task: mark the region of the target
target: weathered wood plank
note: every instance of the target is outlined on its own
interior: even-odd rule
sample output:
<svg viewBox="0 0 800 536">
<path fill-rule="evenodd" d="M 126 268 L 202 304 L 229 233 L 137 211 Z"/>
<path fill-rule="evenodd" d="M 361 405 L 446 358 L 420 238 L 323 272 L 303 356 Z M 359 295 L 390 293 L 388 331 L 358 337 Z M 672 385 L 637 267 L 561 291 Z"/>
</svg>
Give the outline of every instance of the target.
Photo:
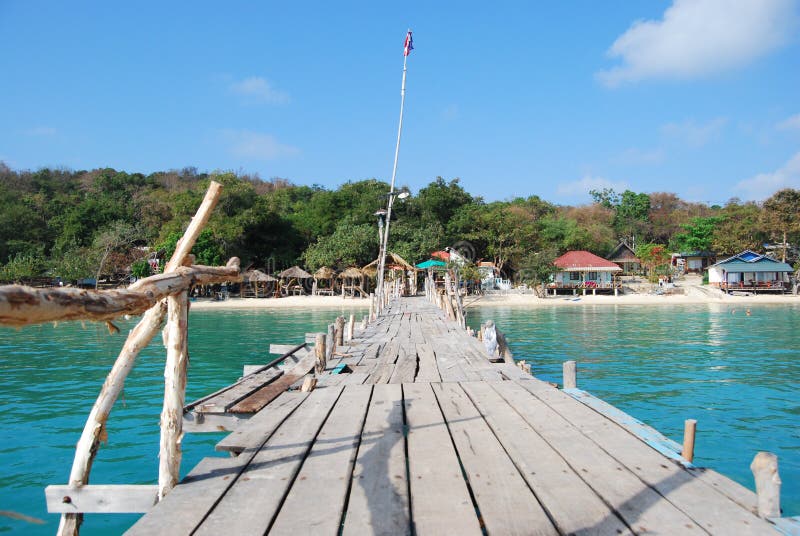
<svg viewBox="0 0 800 536">
<path fill-rule="evenodd" d="M 319 433 L 311 450 L 287 495 L 270 530 L 274 534 L 290 534 L 296 531 L 298 526 L 313 527 L 314 533 L 333 534 L 338 533 L 357 449 L 373 386 L 353 385 L 346 387 Z"/>
<path fill-rule="evenodd" d="M 417 356 L 414 346 L 407 344 L 398 348 L 398 358 L 391 377 L 389 383 L 402 383 L 413 382 L 416 374 L 418 364 L 417 360 Z"/>
<path fill-rule="evenodd" d="M 342 391 L 342 386 L 314 390 L 304 402 L 283 424 L 256 453 L 234 484 L 214 507 L 195 534 L 264 534 L 277 513 L 284 496 L 291 485 L 317 434 Z"/>
<path fill-rule="evenodd" d="M 527 381 L 518 383 L 505 381 L 491 385 L 523 417 L 530 427 L 555 448 L 580 477 L 600 495 L 622 518 L 634 532 L 658 532 L 666 534 L 681 534 L 688 530 L 700 532 L 700 527 L 689 517 L 636 477 L 627 466 L 618 462 L 603 450 L 597 448 L 594 443 L 549 406 L 521 387 L 532 382 Z M 565 394 L 552 390 L 557 395 L 576 402 Z"/>
<path fill-rule="evenodd" d="M 768 523 L 744 509 L 701 479 L 695 478 L 679 465 L 666 458 L 623 428 L 608 419 L 599 418 L 595 411 L 569 396 L 554 390 L 538 390 L 529 381 L 519 383 L 556 410 L 573 425 L 592 438 L 593 442 L 606 451 L 612 453 L 614 458 L 627 467 L 638 477 L 710 533 L 715 534 L 764 534 L 774 530 Z"/>
<path fill-rule="evenodd" d="M 252 416 L 247 426 L 234 431 L 219 442 L 214 448 L 218 451 L 226 451 L 238 454 L 248 448 L 259 448 L 277 428 L 307 397 L 308 393 L 296 391 L 294 392 L 285 392 L 266 408 Z"/>
<path fill-rule="evenodd" d="M 316 355 L 312 352 L 307 352 L 295 366 L 291 370 L 286 372 L 276 380 L 251 394 L 247 397 L 228 408 L 228 411 L 236 413 L 253 413 L 259 411 L 291 386 L 314 368 L 316 361 Z"/>
<path fill-rule="evenodd" d="M 247 421 L 253 414 L 217 413 L 197 413 L 192 411 L 183 415 L 183 431 L 186 433 L 196 433 L 231 432 L 238 428 L 240 424 Z"/>
<path fill-rule="evenodd" d="M 157 499 L 158 485 L 95 485 L 82 486 L 78 488 L 62 485 L 50 485 L 45 488 L 45 494 L 48 513 L 145 513 L 153 507 Z"/>
<path fill-rule="evenodd" d="M 459 456 L 487 531 L 494 534 L 520 534 L 557 535 L 557 531 L 491 430 L 459 384 L 455 383 L 433 384 L 433 389 L 445 417 Z"/>
<path fill-rule="evenodd" d="M 421 536 L 448 534 L 481 534 L 480 526 L 448 431 L 430 384 L 403 384 L 405 411 L 408 429 L 408 456 L 412 512 L 415 533 Z"/>
<path fill-rule="evenodd" d="M 369 534 L 387 536 L 411 534 L 403 425 L 403 403 L 401 385 L 374 385 L 374 387 L 354 469 L 343 533 L 355 535 Z"/>
<path fill-rule="evenodd" d="M 520 472 L 563 534 L 632 534 L 627 527 L 559 454 L 527 424 L 523 418 L 486 382 L 468 382 L 461 385 L 480 412 Z"/>
<path fill-rule="evenodd" d="M 438 382 L 442 380 L 436 363 L 436 359 L 432 349 L 428 344 L 420 343 L 422 344 L 415 344 L 415 348 L 418 356 L 418 368 L 417 375 L 414 381 L 419 382 Z"/>
</svg>

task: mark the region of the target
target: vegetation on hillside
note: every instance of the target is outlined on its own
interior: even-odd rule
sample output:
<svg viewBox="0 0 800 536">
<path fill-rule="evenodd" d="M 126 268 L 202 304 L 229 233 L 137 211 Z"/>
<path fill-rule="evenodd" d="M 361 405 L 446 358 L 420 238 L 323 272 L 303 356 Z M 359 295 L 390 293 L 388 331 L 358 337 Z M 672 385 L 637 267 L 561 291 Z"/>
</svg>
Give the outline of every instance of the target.
<svg viewBox="0 0 800 536">
<path fill-rule="evenodd" d="M 212 178 L 225 185 L 218 208 L 194 249 L 198 263 L 219 264 L 231 256 L 240 256 L 243 265 L 274 272 L 297 263 L 314 270 L 324 265 L 336 268 L 366 264 L 378 256 L 378 233 L 374 213 L 386 203 L 389 184 L 373 179 L 348 182 L 335 189 L 295 185 L 284 179 L 267 180 L 233 173 L 204 174 L 192 168 L 143 175 L 110 169 L 71 171 L 60 169 L 15 171 L 0 162 L 0 281 L 19 281 L 37 277 L 59 277 L 66 280 L 133 271 L 139 276 L 148 273 L 146 258 L 156 252 L 167 255 L 188 223 Z M 430 252 L 458 243 L 466 244 L 471 260 L 492 260 L 506 273 L 539 280 L 546 276 L 549 260 L 568 250 L 584 249 L 604 257 L 622 238 L 646 252 L 709 250 L 728 255 L 747 249 L 763 252 L 765 243 L 800 243 L 800 190 L 783 189 L 761 204 L 731 199 L 723 207 L 687 202 L 670 193 L 591 191 L 594 202 L 583 206 L 558 206 L 535 196 L 488 202 L 465 191 L 457 179 L 448 180 L 438 177 L 413 196 L 394 205 L 390 249 L 413 263 L 428 259 Z"/>
</svg>

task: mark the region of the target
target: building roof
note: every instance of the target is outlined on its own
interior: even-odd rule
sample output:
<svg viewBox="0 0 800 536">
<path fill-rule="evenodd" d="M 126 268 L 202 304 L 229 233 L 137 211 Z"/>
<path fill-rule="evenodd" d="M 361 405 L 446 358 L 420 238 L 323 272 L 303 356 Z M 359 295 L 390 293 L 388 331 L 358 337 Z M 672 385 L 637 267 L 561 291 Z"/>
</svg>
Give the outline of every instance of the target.
<svg viewBox="0 0 800 536">
<path fill-rule="evenodd" d="M 710 267 L 720 267 L 724 269 L 728 272 L 794 272 L 793 268 L 787 264 L 749 250 L 746 250 L 738 254 L 718 262 Z"/>
<path fill-rule="evenodd" d="M 623 270 L 617 264 L 602 258 L 587 251 L 580 250 L 578 251 L 569 251 L 553 261 L 555 265 L 565 271 L 606 271 L 610 272 Z"/>
<path fill-rule="evenodd" d="M 442 250 L 438 251 L 434 251 L 431 255 L 432 258 L 438 258 L 444 261 L 449 261 L 450 259 L 450 253 L 446 251 L 440 251 Z"/>
<path fill-rule="evenodd" d="M 312 278 L 313 276 L 298 266 L 295 266 L 283 271 L 278 276 L 283 279 L 289 279 L 294 278 L 301 279 Z"/>
<path fill-rule="evenodd" d="M 446 267 L 448 265 L 445 262 L 433 259 L 431 259 L 420 263 L 416 265 L 416 268 L 423 269 L 442 267 Z"/>
<path fill-rule="evenodd" d="M 624 242 L 620 242 L 606 258 L 613 262 L 627 262 L 642 263 L 635 255 L 633 249 Z"/>
</svg>

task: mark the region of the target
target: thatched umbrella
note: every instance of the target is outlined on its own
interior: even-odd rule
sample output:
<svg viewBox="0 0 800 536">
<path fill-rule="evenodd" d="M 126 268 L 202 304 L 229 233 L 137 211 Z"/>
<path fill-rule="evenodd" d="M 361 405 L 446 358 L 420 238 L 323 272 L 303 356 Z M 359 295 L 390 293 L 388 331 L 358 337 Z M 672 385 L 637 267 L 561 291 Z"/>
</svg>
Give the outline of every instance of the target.
<svg viewBox="0 0 800 536">
<path fill-rule="evenodd" d="M 338 276 L 342 281 L 342 293 L 343 297 L 356 297 L 356 293 L 359 293 L 361 297 L 365 297 L 366 293 L 363 287 L 364 277 L 364 273 L 356 267 L 349 267 Z"/>
<path fill-rule="evenodd" d="M 391 252 L 387 252 L 386 257 L 385 269 L 391 272 L 396 279 L 398 277 L 405 282 L 407 272 L 417 273 L 417 269 L 396 253 Z M 363 273 L 371 277 L 377 276 L 377 270 L 379 259 L 377 259 L 361 269 Z M 415 292 L 414 287 L 412 284 L 411 293 Z M 415 285 L 415 277 L 412 276 L 414 283 Z"/>
<path fill-rule="evenodd" d="M 295 266 L 283 271 L 278 274 L 281 281 L 282 292 L 286 294 L 291 290 L 304 294 L 306 293 L 304 287 L 300 284 L 300 280 L 303 280 L 313 278 L 313 276 L 298 266 Z"/>
<path fill-rule="evenodd" d="M 333 281 L 336 275 L 335 271 L 329 267 L 323 266 L 316 271 L 313 276 L 314 282 L 312 290 L 312 294 L 317 295 L 315 294 L 328 293 L 333 294 Z M 319 288 L 319 280 L 328 281 L 328 286 L 324 288 Z"/>
<path fill-rule="evenodd" d="M 255 270 L 248 270 L 242 274 L 243 279 L 243 283 L 247 283 L 252 293 L 253 297 L 263 297 L 267 295 L 266 288 L 267 290 L 268 283 L 273 283 L 277 281 L 277 279 L 259 270 L 253 269 Z M 259 296 L 259 288 L 262 284 L 263 292 L 261 296 Z"/>
</svg>

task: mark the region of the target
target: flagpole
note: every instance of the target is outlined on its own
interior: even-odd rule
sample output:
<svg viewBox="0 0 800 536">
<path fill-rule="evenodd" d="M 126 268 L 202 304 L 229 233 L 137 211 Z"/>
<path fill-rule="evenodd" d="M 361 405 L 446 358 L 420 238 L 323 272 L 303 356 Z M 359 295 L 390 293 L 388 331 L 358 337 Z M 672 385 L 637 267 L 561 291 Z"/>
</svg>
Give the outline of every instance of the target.
<svg viewBox="0 0 800 536">
<path fill-rule="evenodd" d="M 385 263 L 388 247 L 389 230 L 393 205 L 395 197 L 395 184 L 402 130 L 407 69 L 408 49 L 404 53 L 404 58 L 401 88 L 401 98 L 400 113 L 396 145 L 388 202 L 386 219 L 383 238 L 379 247 L 379 260 L 377 284 L 376 295 L 378 299 L 378 304 L 379 311 L 383 306 L 383 290 Z M 409 28 L 407 36 L 411 36 L 411 31 Z"/>
</svg>

